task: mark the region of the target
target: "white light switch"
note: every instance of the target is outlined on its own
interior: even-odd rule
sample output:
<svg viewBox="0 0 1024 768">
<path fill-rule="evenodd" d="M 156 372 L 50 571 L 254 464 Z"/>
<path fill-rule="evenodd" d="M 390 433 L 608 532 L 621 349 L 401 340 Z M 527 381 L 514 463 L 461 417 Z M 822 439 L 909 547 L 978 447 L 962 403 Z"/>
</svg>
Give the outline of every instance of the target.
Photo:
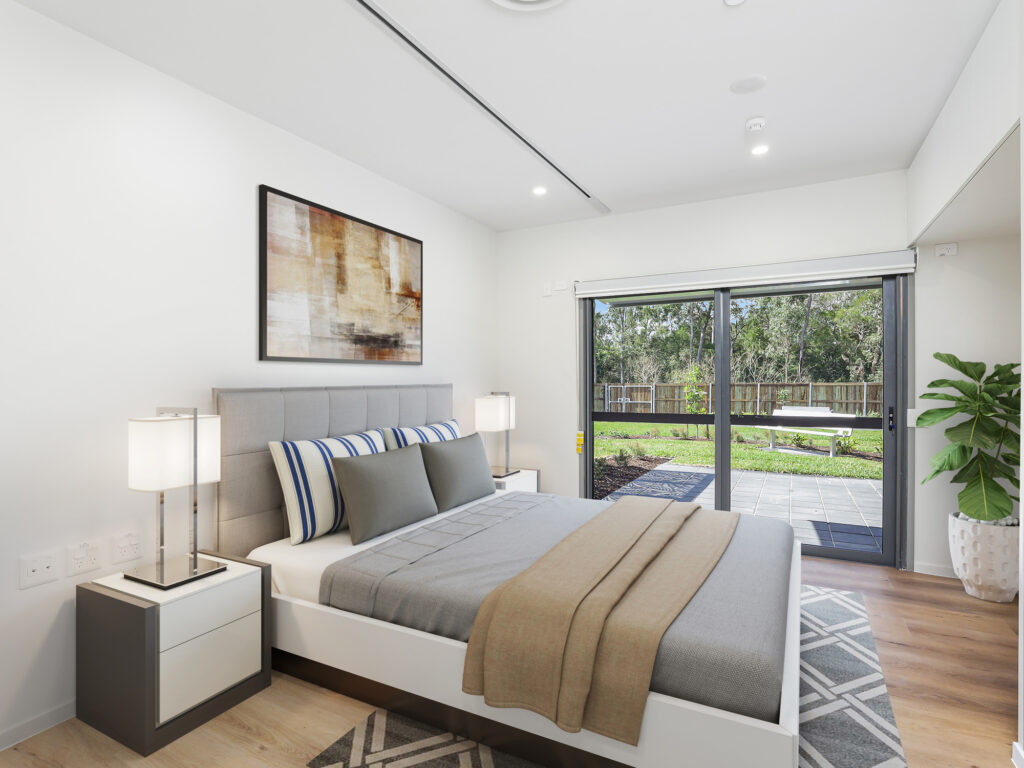
<svg viewBox="0 0 1024 768">
<path fill-rule="evenodd" d="M 559 280 L 554 283 L 554 290 L 559 291 L 563 291 L 567 290 L 567 280 Z"/>
<path fill-rule="evenodd" d="M 552 286 L 550 282 L 544 282 L 542 288 L 542 296 L 547 297 L 552 296 Z"/>
</svg>

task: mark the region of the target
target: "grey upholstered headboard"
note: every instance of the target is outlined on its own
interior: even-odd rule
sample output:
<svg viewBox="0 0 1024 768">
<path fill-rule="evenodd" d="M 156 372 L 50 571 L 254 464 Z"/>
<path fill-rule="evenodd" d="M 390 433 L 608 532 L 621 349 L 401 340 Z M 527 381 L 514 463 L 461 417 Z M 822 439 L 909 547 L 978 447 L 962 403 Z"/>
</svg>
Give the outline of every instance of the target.
<svg viewBox="0 0 1024 768">
<path fill-rule="evenodd" d="M 416 426 L 452 419 L 452 384 L 435 385 L 244 389 L 214 389 L 213 398 L 217 412 L 221 417 L 221 479 L 217 493 L 216 529 L 217 551 L 243 557 L 257 546 L 284 538 L 287 534 L 282 513 L 283 495 L 268 447 L 268 441 L 316 439 L 390 426 Z"/>
</svg>

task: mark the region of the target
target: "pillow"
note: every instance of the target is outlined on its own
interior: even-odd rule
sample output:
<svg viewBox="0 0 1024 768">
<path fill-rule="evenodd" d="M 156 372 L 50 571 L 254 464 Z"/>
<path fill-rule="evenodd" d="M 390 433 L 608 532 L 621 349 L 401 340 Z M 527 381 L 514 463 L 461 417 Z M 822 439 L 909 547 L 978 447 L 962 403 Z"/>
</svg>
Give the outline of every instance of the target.
<svg viewBox="0 0 1024 768">
<path fill-rule="evenodd" d="M 332 464 L 345 500 L 352 543 L 356 544 L 437 514 L 437 508 L 424 467 L 420 446 L 415 444 L 410 447 L 373 455 L 332 459 Z"/>
<path fill-rule="evenodd" d="M 340 530 L 345 524 L 345 504 L 339 491 L 331 461 L 334 456 L 351 456 L 383 453 L 385 449 L 383 431 L 378 429 L 361 433 L 315 440 L 272 442 L 268 444 L 282 487 L 291 544 L 299 544 L 317 537 Z"/>
<path fill-rule="evenodd" d="M 403 448 L 416 443 L 433 443 L 462 438 L 460 427 L 456 419 L 448 421 L 419 427 L 391 427 L 383 429 L 388 450 Z"/>
<path fill-rule="evenodd" d="M 426 472 L 439 513 L 495 492 L 495 486 L 482 439 L 477 432 L 467 437 L 436 443 L 424 443 L 420 445 Z"/>
</svg>

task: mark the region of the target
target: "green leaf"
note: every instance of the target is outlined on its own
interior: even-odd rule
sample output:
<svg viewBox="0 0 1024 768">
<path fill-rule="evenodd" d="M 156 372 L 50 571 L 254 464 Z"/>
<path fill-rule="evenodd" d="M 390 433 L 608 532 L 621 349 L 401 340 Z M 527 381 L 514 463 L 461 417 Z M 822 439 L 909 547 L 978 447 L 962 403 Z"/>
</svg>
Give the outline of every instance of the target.
<svg viewBox="0 0 1024 768">
<path fill-rule="evenodd" d="M 966 483 L 980 471 L 980 466 L 979 455 L 976 454 L 950 480 L 951 483 Z"/>
<path fill-rule="evenodd" d="M 931 381 L 927 386 L 930 388 L 954 388 L 972 400 L 978 398 L 978 386 L 974 383 L 961 380 L 949 379 L 944 378 Z"/>
<path fill-rule="evenodd" d="M 965 399 L 948 393 L 934 392 L 927 392 L 920 395 L 918 399 L 923 399 L 944 400 L 956 402 L 963 402 Z"/>
<path fill-rule="evenodd" d="M 972 452 L 967 446 L 952 442 L 931 458 L 931 465 L 933 469 L 940 472 L 956 470 L 961 468 L 970 460 Z"/>
<path fill-rule="evenodd" d="M 931 409 L 919 414 L 916 425 L 918 427 L 926 427 L 931 426 L 951 417 L 965 412 L 960 407 L 950 407 L 944 408 Z"/>
<path fill-rule="evenodd" d="M 1021 365 L 1017 363 L 1015 364 L 998 364 L 994 366 L 991 374 L 984 379 L 984 383 L 995 382 L 1001 382 L 1012 383 L 1015 378 L 1018 386 L 1020 382 L 1020 374 L 1013 371 Z"/>
<path fill-rule="evenodd" d="M 978 415 L 973 418 L 945 430 L 945 436 L 951 442 L 963 444 L 974 448 L 991 449 L 995 447 L 1001 431 L 1000 425 L 992 419 L 986 416 Z"/>
<path fill-rule="evenodd" d="M 965 488 L 958 495 L 959 509 L 967 516 L 977 520 L 997 520 L 1011 515 L 1013 502 L 1008 492 L 994 479 L 983 474 L 978 474 L 968 482 Z"/>
<path fill-rule="evenodd" d="M 982 389 L 983 392 L 992 396 L 997 396 L 1009 394 L 1013 392 L 1017 389 L 1018 385 L 1011 383 L 990 383 L 984 385 Z"/>
<path fill-rule="evenodd" d="M 962 361 L 954 355 L 947 353 L 938 352 L 934 354 L 934 358 L 948 365 L 969 378 L 973 381 L 980 382 L 984 376 L 987 367 L 985 363 L 981 362 L 970 362 Z"/>
</svg>

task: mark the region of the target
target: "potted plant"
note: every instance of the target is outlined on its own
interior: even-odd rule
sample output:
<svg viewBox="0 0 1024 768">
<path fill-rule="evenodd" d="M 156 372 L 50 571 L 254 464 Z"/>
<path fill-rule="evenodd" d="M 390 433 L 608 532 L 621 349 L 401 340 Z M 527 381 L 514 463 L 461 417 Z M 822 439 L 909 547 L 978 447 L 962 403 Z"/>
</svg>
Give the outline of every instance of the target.
<svg viewBox="0 0 1024 768">
<path fill-rule="evenodd" d="M 949 444 L 931 459 L 933 471 L 922 482 L 926 482 L 946 472 L 954 472 L 950 482 L 965 485 L 957 497 L 959 512 L 949 516 L 949 541 L 954 570 L 971 596 L 998 602 L 1011 602 L 1018 588 L 1019 518 L 1014 516 L 1013 502 L 1020 500 L 1006 486 L 1019 489 L 1018 469 L 1020 462 L 1020 364 L 999 364 L 986 376 L 986 363 L 962 361 L 952 354 L 937 353 L 933 356 L 968 379 L 936 379 L 927 387 L 953 391 L 930 391 L 921 395 L 922 399 L 947 401 L 949 406 L 927 410 L 919 415 L 916 426 L 927 427 L 957 416 L 968 418 L 944 430 Z"/>
</svg>

